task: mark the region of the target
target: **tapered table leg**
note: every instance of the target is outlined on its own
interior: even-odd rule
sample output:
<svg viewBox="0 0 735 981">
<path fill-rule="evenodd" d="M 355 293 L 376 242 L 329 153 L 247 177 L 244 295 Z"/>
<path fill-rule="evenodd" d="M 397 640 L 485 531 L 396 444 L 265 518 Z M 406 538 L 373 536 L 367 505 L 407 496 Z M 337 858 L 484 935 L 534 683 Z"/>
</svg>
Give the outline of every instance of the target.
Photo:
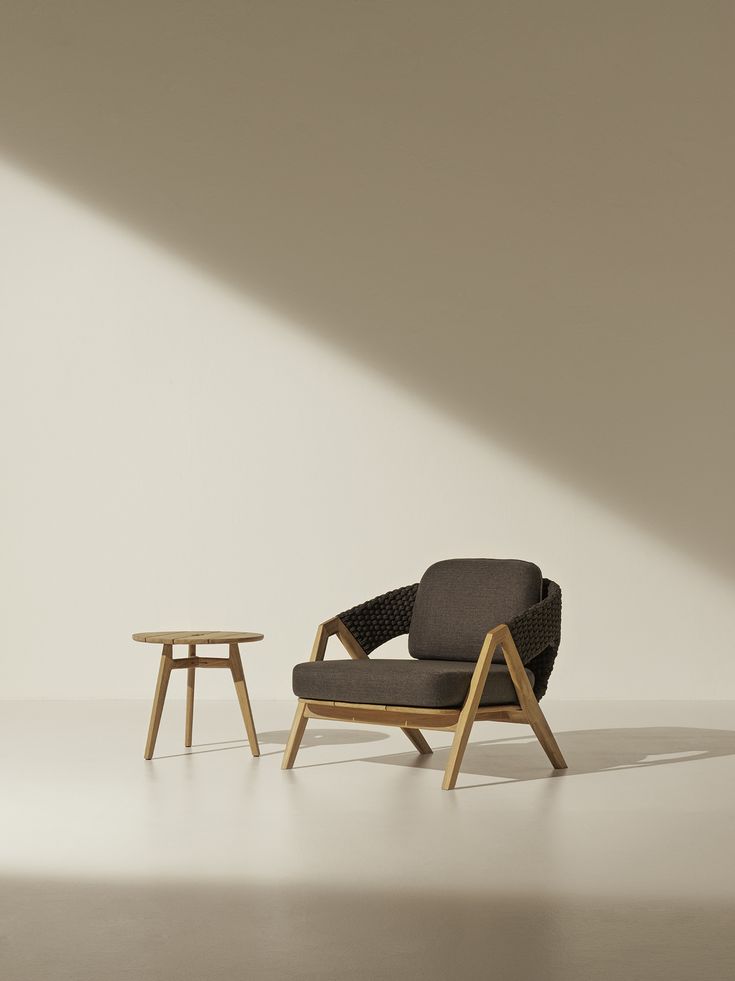
<svg viewBox="0 0 735 981">
<path fill-rule="evenodd" d="M 150 760 L 153 755 L 168 685 L 172 664 L 172 645 L 166 644 L 163 647 L 154 699 L 151 714 L 144 756 L 146 760 Z"/>
<path fill-rule="evenodd" d="M 230 665 L 234 683 L 249 742 L 252 755 L 257 758 L 260 754 L 256 730 L 254 723 L 238 645 L 237 643 L 231 643 L 229 647 Z"/>
<path fill-rule="evenodd" d="M 194 666 L 187 669 L 187 688 L 186 711 L 185 734 L 185 747 L 192 747 L 194 701 L 196 669 Z M 190 658 L 196 656 L 196 645 L 191 643 L 188 648 Z"/>
</svg>

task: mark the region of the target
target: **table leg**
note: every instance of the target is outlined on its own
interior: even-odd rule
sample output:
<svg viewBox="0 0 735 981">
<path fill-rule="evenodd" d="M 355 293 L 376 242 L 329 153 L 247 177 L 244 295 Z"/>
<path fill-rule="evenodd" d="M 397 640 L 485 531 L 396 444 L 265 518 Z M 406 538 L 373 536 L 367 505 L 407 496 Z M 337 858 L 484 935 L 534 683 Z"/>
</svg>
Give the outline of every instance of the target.
<svg viewBox="0 0 735 981">
<path fill-rule="evenodd" d="M 251 750 L 252 755 L 257 758 L 260 754 L 259 746 L 247 690 L 238 644 L 232 642 L 229 646 L 230 667 Z"/>
<path fill-rule="evenodd" d="M 195 683 L 196 668 L 192 666 L 187 669 L 187 689 L 186 712 L 185 735 L 185 747 L 192 747 L 193 719 Z M 196 656 L 196 644 L 190 644 L 188 648 L 190 657 Z"/>
<path fill-rule="evenodd" d="M 171 670 L 172 666 L 172 645 L 163 645 L 162 653 L 150 721 L 144 756 L 146 760 L 150 760 L 153 755 Z"/>
</svg>

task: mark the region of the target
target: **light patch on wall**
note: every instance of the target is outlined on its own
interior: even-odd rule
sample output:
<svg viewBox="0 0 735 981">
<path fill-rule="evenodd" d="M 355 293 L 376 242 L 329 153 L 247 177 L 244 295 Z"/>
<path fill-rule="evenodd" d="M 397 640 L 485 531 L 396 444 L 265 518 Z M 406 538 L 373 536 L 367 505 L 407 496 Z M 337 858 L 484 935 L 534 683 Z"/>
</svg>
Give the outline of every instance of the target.
<svg viewBox="0 0 735 981">
<path fill-rule="evenodd" d="M 731 649 L 732 584 L 533 465 L 286 319 L 12 167 L 0 169 L 4 287 L 0 300 L 5 354 L 4 420 L 7 469 L 3 489 L 4 595 L 6 599 L 2 691 L 10 698 L 150 697 L 156 655 L 128 640 L 134 629 L 225 627 L 263 630 L 267 641 L 247 656 L 253 698 L 288 698 L 291 664 L 307 655 L 316 622 L 378 592 L 416 580 L 431 561 L 452 555 L 529 557 L 563 585 L 565 597 L 564 643 L 549 695 L 559 698 L 714 698 L 731 696 L 735 679 Z M 200 684 L 203 696 L 230 696 L 224 681 L 215 673 Z M 389 652 L 406 653 L 397 641 Z"/>
</svg>

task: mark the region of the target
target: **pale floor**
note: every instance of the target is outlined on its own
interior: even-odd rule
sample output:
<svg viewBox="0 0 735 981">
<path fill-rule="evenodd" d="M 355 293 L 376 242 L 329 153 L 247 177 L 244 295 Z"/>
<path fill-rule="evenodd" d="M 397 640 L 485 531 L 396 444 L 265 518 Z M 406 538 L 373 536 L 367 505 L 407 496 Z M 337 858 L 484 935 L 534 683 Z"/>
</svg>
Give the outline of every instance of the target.
<svg viewBox="0 0 735 981">
<path fill-rule="evenodd" d="M 551 981 L 729 981 L 735 974 L 735 703 L 546 703 L 547 714 L 571 767 L 555 775 L 526 727 L 479 723 L 455 793 L 439 789 L 450 734 L 426 733 L 436 754 L 421 759 L 399 731 L 311 722 L 293 772 L 278 769 L 293 709 L 290 703 L 254 703 L 263 756 L 250 758 L 234 700 L 197 704 L 193 750 L 183 750 L 183 702 L 167 703 L 154 761 L 141 759 L 149 705 L 138 703 L 0 703 L 1 796 L 0 832 L 0 976 L 3 981 L 219 981 L 223 979 L 485 979 Z"/>
</svg>

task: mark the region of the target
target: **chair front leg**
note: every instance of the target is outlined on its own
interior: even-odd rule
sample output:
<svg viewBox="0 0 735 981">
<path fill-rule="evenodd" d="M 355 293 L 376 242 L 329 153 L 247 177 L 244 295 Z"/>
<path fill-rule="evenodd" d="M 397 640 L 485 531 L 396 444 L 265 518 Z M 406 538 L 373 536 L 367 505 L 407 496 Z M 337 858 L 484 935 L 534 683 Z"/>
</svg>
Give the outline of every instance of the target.
<svg viewBox="0 0 735 981">
<path fill-rule="evenodd" d="M 308 721 L 306 714 L 306 702 L 299 699 L 296 711 L 284 753 L 281 768 L 285 770 L 292 768 L 296 758 Z M 318 626 L 311 652 L 310 661 L 319 661 L 324 659 L 328 641 L 330 636 L 337 632 L 337 623 L 336 618 L 323 623 Z"/>
<path fill-rule="evenodd" d="M 472 677 L 468 693 L 455 729 L 455 733 L 442 785 L 443 790 L 454 790 L 468 740 L 490 669 L 494 652 L 499 642 L 496 632 L 491 631 L 487 634 Z"/>
<path fill-rule="evenodd" d="M 282 760 L 281 769 L 287 770 L 292 768 L 302 740 L 309 719 L 305 715 L 306 707 L 306 703 L 299 700 L 294 718 Z"/>
</svg>

